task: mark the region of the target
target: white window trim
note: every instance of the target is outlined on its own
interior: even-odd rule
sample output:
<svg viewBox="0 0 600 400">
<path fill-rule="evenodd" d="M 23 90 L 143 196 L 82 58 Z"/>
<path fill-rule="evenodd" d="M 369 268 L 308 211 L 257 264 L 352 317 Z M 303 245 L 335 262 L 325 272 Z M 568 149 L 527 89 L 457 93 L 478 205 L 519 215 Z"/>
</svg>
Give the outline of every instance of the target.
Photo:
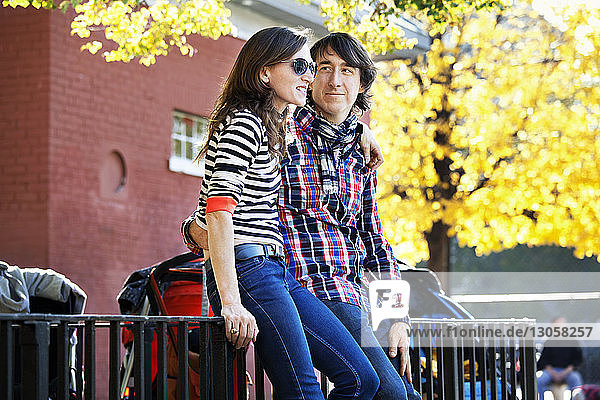
<svg viewBox="0 0 600 400">
<path fill-rule="evenodd" d="M 199 161 L 190 160 L 180 156 L 176 156 L 173 152 L 173 148 L 171 148 L 171 154 L 169 160 L 169 170 L 173 172 L 183 173 L 194 176 L 203 177 L 204 175 L 204 158 Z M 202 119 L 206 120 L 206 118 L 201 116 L 186 113 L 178 111 L 173 111 L 173 117 L 187 118 L 196 121 Z M 197 146 L 201 145 L 201 138 L 195 136 L 193 145 Z M 171 130 L 171 147 L 173 142 L 174 136 L 173 130 Z M 182 144 L 187 141 L 187 137 L 183 136 Z M 182 148 L 182 154 L 185 154 L 185 148 Z"/>
<path fill-rule="evenodd" d="M 174 172 L 183 173 L 194 176 L 204 177 L 204 158 L 198 162 L 194 162 L 182 159 L 178 157 L 172 155 L 169 159 L 169 167 L 170 171 Z"/>
</svg>

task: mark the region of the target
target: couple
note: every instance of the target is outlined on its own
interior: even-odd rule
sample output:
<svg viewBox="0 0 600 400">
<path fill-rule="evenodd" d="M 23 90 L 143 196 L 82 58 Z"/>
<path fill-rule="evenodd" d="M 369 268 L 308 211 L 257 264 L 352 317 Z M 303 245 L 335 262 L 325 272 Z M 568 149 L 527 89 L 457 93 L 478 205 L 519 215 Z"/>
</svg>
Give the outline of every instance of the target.
<svg viewBox="0 0 600 400">
<path fill-rule="evenodd" d="M 411 384 L 408 354 L 407 321 L 395 321 L 385 333 L 390 344 L 389 358 L 368 326 L 365 296 L 360 287 L 366 273 L 400 275 L 389 245 L 382 235 L 375 200 L 375 174 L 368 169 L 365 157 L 357 147 L 363 127 L 355 115 L 369 109 L 369 89 L 376 75 L 372 60 L 362 45 L 348 34 L 336 33 L 321 39 L 309 50 L 306 32 L 276 26 L 259 31 L 242 47 L 211 116 L 208 142 L 199 154 L 207 156 L 198 208 L 182 225 L 182 232 L 187 246 L 196 253 L 205 252 L 208 297 L 215 313 L 224 317 L 228 339 L 238 348 L 253 342 L 279 399 L 324 399 L 313 368 L 317 368 L 335 384 L 328 399 L 420 399 Z M 298 106 L 292 116 L 286 115 L 289 104 Z M 400 362 L 401 377 L 392 365 Z M 372 163 L 379 164 L 379 154 Z"/>
</svg>

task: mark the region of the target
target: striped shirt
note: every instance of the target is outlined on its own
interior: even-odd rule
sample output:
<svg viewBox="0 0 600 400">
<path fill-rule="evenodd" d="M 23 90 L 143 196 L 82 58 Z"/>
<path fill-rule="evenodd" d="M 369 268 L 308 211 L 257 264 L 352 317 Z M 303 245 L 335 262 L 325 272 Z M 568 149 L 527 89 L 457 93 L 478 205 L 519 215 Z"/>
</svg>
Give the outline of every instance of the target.
<svg viewBox="0 0 600 400">
<path fill-rule="evenodd" d="M 284 241 L 287 265 L 298 281 L 319 298 L 347 302 L 368 309 L 367 298 L 362 286 L 365 281 L 365 272 L 384 279 L 400 279 L 400 272 L 390 245 L 383 236 L 375 198 L 376 194 L 376 175 L 366 166 L 364 156 L 357 146 L 346 159 L 341 161 L 338 168 L 339 184 L 339 194 L 330 196 L 327 202 L 321 200 L 321 188 L 318 153 L 310 134 L 312 116 L 300 121 L 295 113 L 288 121 L 288 148 L 281 167 L 282 181 L 279 197 L 279 215 Z"/>
<path fill-rule="evenodd" d="M 195 219 L 200 227 L 207 229 L 205 217 L 205 213 L 222 210 L 231 212 L 233 216 L 234 238 L 234 245 L 245 243 L 264 243 L 282 246 L 282 238 L 278 226 L 277 197 L 281 179 L 278 160 L 268 152 L 268 139 L 265 128 L 260 118 L 248 110 L 234 112 L 209 140 L 205 162 L 205 174 L 201 187 L 197 210 L 181 224 L 185 243 L 194 253 L 200 253 L 200 249 L 189 236 L 188 231 L 189 224 Z"/>
</svg>

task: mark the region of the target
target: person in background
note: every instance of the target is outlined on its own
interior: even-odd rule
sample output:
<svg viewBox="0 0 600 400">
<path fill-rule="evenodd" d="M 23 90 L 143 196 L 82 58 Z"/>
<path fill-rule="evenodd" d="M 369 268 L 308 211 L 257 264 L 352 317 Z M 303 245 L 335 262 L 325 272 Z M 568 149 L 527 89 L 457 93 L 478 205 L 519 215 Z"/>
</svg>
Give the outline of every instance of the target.
<svg viewBox="0 0 600 400">
<path fill-rule="evenodd" d="M 548 340 L 544 345 L 542 352 L 537 364 L 538 370 L 542 370 L 542 375 L 537 378 L 538 392 L 538 396 L 539 400 L 543 400 L 545 391 L 550 390 L 551 384 L 566 384 L 571 391 L 576 387 L 582 385 L 582 376 L 576 369 L 583 361 L 581 346 L 575 341 L 569 340 L 562 340 L 558 341 Z M 552 321 L 553 326 L 559 328 L 563 327 L 566 322 L 565 318 L 559 317 Z"/>
<path fill-rule="evenodd" d="M 208 140 L 200 155 L 205 155 L 205 172 L 196 211 L 181 225 L 186 243 L 203 243 L 204 250 L 207 292 L 214 313 L 224 318 L 227 338 L 237 347 L 246 347 L 252 340 L 279 399 L 324 399 L 314 372 L 309 345 L 313 355 L 314 365 L 332 380 L 335 386 L 328 399 L 371 399 L 378 388 L 379 380 L 370 363 L 352 336 L 329 309 L 296 281 L 284 265 L 283 239 L 278 225 L 277 200 L 281 180 L 280 161 L 286 152 L 284 123 L 288 104 L 304 105 L 309 84 L 313 81 L 316 67 L 311 57 L 305 33 L 289 28 L 275 27 L 258 31 L 243 46 L 226 81 L 211 117 Z M 188 233 L 190 226 L 207 234 L 207 243 L 192 230 Z"/>
</svg>

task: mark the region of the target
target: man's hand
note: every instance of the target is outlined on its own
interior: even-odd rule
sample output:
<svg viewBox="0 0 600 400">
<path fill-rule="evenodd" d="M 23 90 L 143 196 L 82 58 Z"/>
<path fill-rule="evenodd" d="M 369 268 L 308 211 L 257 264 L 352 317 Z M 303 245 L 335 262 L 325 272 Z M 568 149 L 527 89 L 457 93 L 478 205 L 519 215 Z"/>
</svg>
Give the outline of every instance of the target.
<svg viewBox="0 0 600 400">
<path fill-rule="evenodd" d="M 360 147 L 362 151 L 365 158 L 365 161 L 368 167 L 374 170 L 383 164 L 384 160 L 381 147 L 375 139 L 370 128 L 365 123 L 358 122 L 363 125 L 363 133 L 361 137 Z"/>
<path fill-rule="evenodd" d="M 390 328 L 388 333 L 389 345 L 389 356 L 392 358 L 396 357 L 398 350 L 400 353 L 400 374 L 401 376 L 405 375 L 408 382 L 412 383 L 410 360 L 409 351 L 408 325 L 403 322 L 395 322 Z"/>
<path fill-rule="evenodd" d="M 203 249 L 209 249 L 208 242 L 208 232 L 204 229 L 199 226 L 194 220 L 189 225 L 189 234 L 199 247 Z"/>
</svg>

